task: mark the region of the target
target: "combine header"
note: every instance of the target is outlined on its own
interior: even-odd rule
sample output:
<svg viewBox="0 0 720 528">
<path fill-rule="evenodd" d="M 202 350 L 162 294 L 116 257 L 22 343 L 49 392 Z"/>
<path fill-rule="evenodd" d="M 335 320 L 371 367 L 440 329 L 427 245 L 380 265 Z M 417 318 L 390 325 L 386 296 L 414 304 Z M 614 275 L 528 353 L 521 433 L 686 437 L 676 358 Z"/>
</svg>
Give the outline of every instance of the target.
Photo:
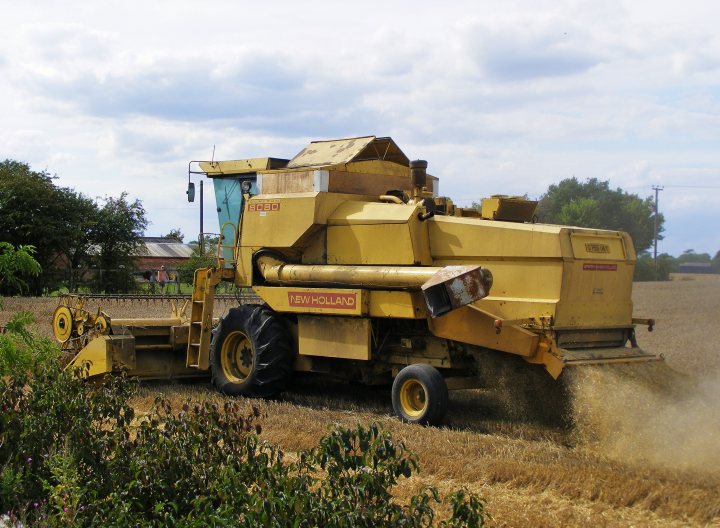
<svg viewBox="0 0 720 528">
<path fill-rule="evenodd" d="M 216 267 L 196 270 L 189 315 L 176 307 L 172 319 L 111 320 L 107 315 L 83 313 L 70 303 L 59 307 L 53 322 L 58 340 L 79 345 L 72 364 L 90 361 L 90 376 L 122 371 L 143 378 L 166 378 L 209 374 L 217 388 L 226 394 L 267 397 L 282 392 L 294 372 L 315 372 L 371 384 L 392 383 L 393 408 L 402 420 L 418 423 L 440 423 L 446 411 L 449 389 L 476 387 L 488 354 L 519 357 L 558 378 L 567 366 L 658 360 L 638 347 L 634 333 L 637 323 L 652 327 L 652 320 L 632 318 L 631 293 L 635 254 L 630 236 L 622 232 L 540 224 L 533 222 L 536 202 L 499 195 L 483 200 L 481 211 L 456 207 L 450 198 L 438 196 L 438 179 L 426 173 L 427 161 L 410 161 L 390 138 L 367 137 L 313 142 L 291 160 L 264 158 L 214 162 L 191 162 L 189 174 L 202 174 L 213 179 L 221 230 Z M 218 321 L 213 318 L 215 287 L 223 280 L 254 291 L 259 302 L 234 306 Z M 188 198 L 194 195 L 193 183 L 189 183 Z"/>
</svg>

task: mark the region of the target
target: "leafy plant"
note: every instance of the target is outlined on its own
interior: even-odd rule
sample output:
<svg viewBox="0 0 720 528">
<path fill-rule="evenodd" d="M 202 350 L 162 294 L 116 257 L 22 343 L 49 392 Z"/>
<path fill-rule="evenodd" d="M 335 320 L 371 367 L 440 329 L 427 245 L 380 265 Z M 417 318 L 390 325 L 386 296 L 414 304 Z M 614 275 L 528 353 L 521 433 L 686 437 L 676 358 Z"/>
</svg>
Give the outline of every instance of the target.
<svg viewBox="0 0 720 528">
<path fill-rule="evenodd" d="M 0 379 L 0 510 L 33 526 L 276 526 L 281 527 L 432 526 L 435 514 L 433 506 L 441 503 L 436 489 L 426 487 L 404 504 L 397 502 L 390 491 L 398 482 L 418 471 L 417 457 L 375 425 L 352 429 L 338 428 L 323 438 L 315 448 L 300 452 L 291 460 L 278 448 L 259 439 L 261 411 L 232 399 L 223 404 L 186 402 L 178 413 L 173 411 L 169 402 L 159 397 L 150 413 L 139 417 L 128 402 L 136 384 L 121 376 L 110 377 L 100 384 L 60 369 L 57 361 L 35 361 L 30 369 L 14 368 Z M 452 515 L 442 526 L 482 526 L 488 518 L 482 499 L 462 489 L 446 497 Z"/>
<path fill-rule="evenodd" d="M 6 324 L 4 333 L 0 334 L 0 376 L 15 375 L 28 372 L 38 363 L 54 363 L 59 356 L 59 351 L 55 343 L 47 338 L 38 338 L 27 329 L 34 319 L 30 312 L 23 311 L 15 314 Z"/>
<path fill-rule="evenodd" d="M 7 242 L 0 242 L 0 290 L 11 294 L 18 293 L 22 293 L 28 289 L 27 282 L 21 277 L 26 276 L 36 276 L 40 274 L 41 270 L 41 266 L 33 256 L 37 250 L 33 245 L 18 246 L 17 249 L 11 244 Z"/>
</svg>

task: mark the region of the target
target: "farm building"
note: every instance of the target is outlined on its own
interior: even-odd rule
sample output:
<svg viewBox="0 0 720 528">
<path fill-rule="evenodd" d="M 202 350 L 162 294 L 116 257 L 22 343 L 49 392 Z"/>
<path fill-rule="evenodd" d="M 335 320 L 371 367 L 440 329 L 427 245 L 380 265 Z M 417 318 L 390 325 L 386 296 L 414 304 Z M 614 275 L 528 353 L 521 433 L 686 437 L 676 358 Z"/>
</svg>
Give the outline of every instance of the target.
<svg viewBox="0 0 720 528">
<path fill-rule="evenodd" d="M 713 273 L 711 263 L 707 262 L 687 262 L 685 263 L 679 264 L 677 272 L 682 273 L 695 273 L 706 274 Z"/>
<path fill-rule="evenodd" d="M 169 270 L 176 270 L 177 266 L 187 261 L 191 256 L 193 251 L 192 246 L 183 243 L 177 240 L 163 237 L 143 237 L 144 247 L 140 249 L 136 265 L 139 271 L 155 271 L 159 269 L 163 266 Z"/>
</svg>

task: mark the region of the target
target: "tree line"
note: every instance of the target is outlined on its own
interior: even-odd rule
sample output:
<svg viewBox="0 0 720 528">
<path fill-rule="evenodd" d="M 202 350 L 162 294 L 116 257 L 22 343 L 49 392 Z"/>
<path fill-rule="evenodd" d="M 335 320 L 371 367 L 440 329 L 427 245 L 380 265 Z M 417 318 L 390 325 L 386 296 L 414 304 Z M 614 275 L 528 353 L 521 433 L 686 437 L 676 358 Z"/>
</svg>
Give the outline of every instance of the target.
<svg viewBox="0 0 720 528">
<path fill-rule="evenodd" d="M 108 293 L 132 291 L 136 286 L 133 274 L 138 251 L 143 245 L 142 237 L 148 224 L 146 212 L 140 200 L 130 200 L 126 192 L 116 197 L 91 198 L 70 188 L 56 185 L 57 178 L 46 171 L 33 171 L 27 163 L 7 159 L 0 164 L 0 294 L 27 293 L 37 295 L 65 287 L 74 290 L 74 281 L 93 269 L 91 289 Z M 643 198 L 609 186 L 609 182 L 593 178 L 582 182 L 573 176 L 549 187 L 538 202 L 537 220 L 546 223 L 626 231 L 631 235 L 638 255 L 636 280 L 668 279 L 669 273 L 685 262 L 710 262 L 712 272 L 720 273 L 720 250 L 712 257 L 707 253 L 698 254 L 691 250 L 676 258 L 666 254 L 659 255 L 657 267 L 648 251 L 653 245 L 656 219 L 658 239 L 662 239 L 664 216 L 655 212 L 652 198 Z M 181 281 L 192 280 L 193 266 L 202 267 L 210 264 L 208 256 L 198 254 L 179 270 Z M 180 230 L 174 230 L 168 235 L 182 240 Z"/>
<path fill-rule="evenodd" d="M 573 177 L 552 185 L 539 201 L 537 215 L 540 222 L 555 224 L 626 231 L 632 238 L 638 258 L 635 270 L 635 280 L 643 281 L 652 280 L 669 280 L 669 273 L 680 271 L 682 265 L 689 263 L 704 263 L 710 265 L 709 272 L 720 273 L 720 250 L 712 257 L 707 253 L 696 253 L 692 248 L 677 257 L 664 253 L 658 255 L 656 267 L 654 257 L 648 252 L 653 246 L 655 231 L 655 207 L 651 197 L 644 198 L 626 192 L 619 188 L 611 189 L 608 182 L 592 178 L 582 182 Z M 657 213 L 657 239 L 662 241 L 665 221 L 662 213 Z"/>
<path fill-rule="evenodd" d="M 28 164 L 12 160 L 0 161 L 0 242 L 7 243 L 0 250 L 7 260 L 21 252 L 32 256 L 42 271 L 38 273 L 24 273 L 20 283 L 0 282 L 0 293 L 28 293 L 36 295 L 56 289 L 65 283 L 66 269 L 72 269 L 71 279 L 94 267 L 109 271 L 96 275 L 94 287 L 102 291 L 114 292 L 127 290 L 133 280 L 132 272 L 135 256 L 142 245 L 142 237 L 148 224 L 145 209 L 139 200 L 131 201 L 125 192 L 116 198 L 108 196 L 94 200 L 70 188 L 56 185 L 56 177 L 45 171 L 33 171 Z"/>
</svg>

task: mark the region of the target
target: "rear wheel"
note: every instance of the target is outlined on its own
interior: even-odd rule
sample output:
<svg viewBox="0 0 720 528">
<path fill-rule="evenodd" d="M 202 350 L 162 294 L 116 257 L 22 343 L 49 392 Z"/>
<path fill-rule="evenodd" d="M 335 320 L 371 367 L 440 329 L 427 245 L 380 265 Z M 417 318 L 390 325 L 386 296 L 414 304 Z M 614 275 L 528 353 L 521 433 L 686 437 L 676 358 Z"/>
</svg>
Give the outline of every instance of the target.
<svg viewBox="0 0 720 528">
<path fill-rule="evenodd" d="M 292 343 L 290 335 L 281 317 L 265 306 L 251 305 L 243 305 L 230 310 L 213 332 L 213 336 L 210 353 L 210 366 L 213 384 L 224 394 L 257 397 L 272 397 L 284 389 L 291 375 L 292 369 Z"/>
<path fill-rule="evenodd" d="M 437 425 L 441 423 L 447 409 L 448 401 L 448 391 L 446 383 L 439 371 L 430 365 L 422 364 L 415 364 L 403 368 L 395 378 L 392 388 L 392 404 L 397 416 L 406 422 L 427 425 Z"/>
</svg>

